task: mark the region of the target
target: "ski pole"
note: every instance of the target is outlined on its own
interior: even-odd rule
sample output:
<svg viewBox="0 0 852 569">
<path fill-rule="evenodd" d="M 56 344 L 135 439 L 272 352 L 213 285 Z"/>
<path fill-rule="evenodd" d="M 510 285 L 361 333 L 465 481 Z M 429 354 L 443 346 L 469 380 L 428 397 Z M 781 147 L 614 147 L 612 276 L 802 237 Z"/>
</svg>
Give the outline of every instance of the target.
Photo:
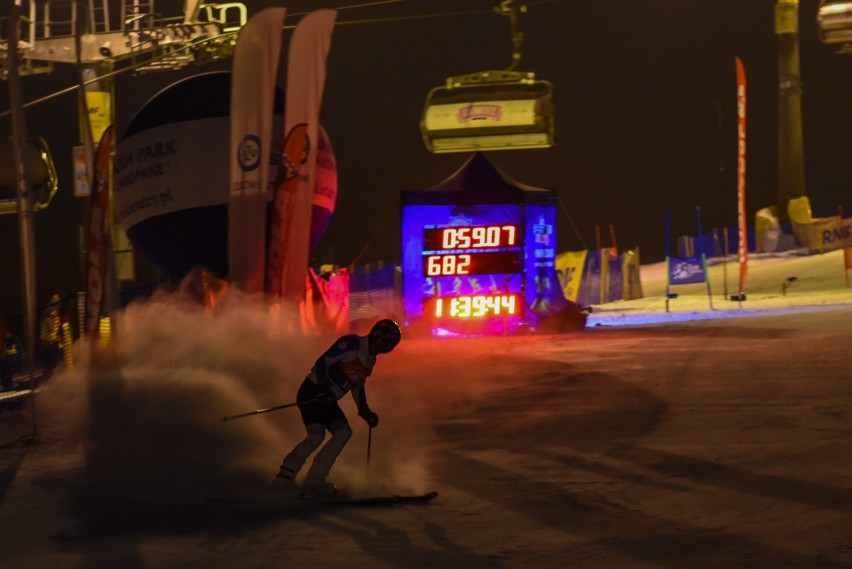
<svg viewBox="0 0 852 569">
<path fill-rule="evenodd" d="M 369 467 L 371 454 L 371 449 L 372 433 L 373 427 L 370 427 L 368 433 L 367 457 L 367 464 Z"/>
<path fill-rule="evenodd" d="M 263 409 L 258 409 L 254 411 L 244 413 L 230 416 L 223 416 L 221 420 L 224 422 L 234 419 L 256 415 L 292 407 L 304 404 L 315 402 L 327 397 L 323 395 L 303 402 L 295 402 L 286 404 Z"/>
</svg>

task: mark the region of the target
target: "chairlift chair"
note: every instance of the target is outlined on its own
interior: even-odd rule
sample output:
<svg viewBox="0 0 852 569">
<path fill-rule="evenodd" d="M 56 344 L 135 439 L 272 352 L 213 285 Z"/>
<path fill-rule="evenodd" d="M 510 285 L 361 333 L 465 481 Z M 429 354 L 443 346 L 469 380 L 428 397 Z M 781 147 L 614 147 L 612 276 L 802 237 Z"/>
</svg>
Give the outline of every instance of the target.
<svg viewBox="0 0 852 569">
<path fill-rule="evenodd" d="M 523 34 L 520 30 L 518 14 L 526 11 L 526 6 L 515 6 L 513 0 L 502 0 L 494 10 L 499 15 L 509 17 L 513 49 L 512 62 L 507 70 L 479 72 L 447 78 L 445 86 L 433 88 L 428 94 L 420 124 L 425 145 L 432 153 L 442 153 L 552 147 L 555 142 L 554 108 L 551 83 L 535 79 L 535 73 L 516 71 L 522 57 Z"/>
<path fill-rule="evenodd" d="M 818 6 L 817 20 L 819 35 L 822 42 L 828 44 L 847 44 L 852 43 L 852 1 L 830 1 L 822 0 Z"/>
<path fill-rule="evenodd" d="M 551 82 L 535 79 L 535 73 L 505 70 L 481 72 L 447 78 L 445 86 L 433 88 L 428 94 L 420 124 L 425 145 L 432 153 L 442 153 L 552 147 L 555 142 L 554 108 Z"/>
</svg>

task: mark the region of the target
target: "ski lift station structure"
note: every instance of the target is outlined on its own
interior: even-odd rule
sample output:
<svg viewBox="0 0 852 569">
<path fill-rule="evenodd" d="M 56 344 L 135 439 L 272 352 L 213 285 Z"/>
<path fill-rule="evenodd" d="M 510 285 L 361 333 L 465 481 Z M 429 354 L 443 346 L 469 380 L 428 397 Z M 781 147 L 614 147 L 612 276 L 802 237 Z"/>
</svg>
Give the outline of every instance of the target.
<svg viewBox="0 0 852 569">
<path fill-rule="evenodd" d="M 424 324 L 434 335 L 479 335 L 513 333 L 535 324 L 566 306 L 555 272 L 557 194 L 554 190 L 533 187 L 520 183 L 498 169 L 483 153 L 476 152 L 453 174 L 435 187 L 401 192 L 402 206 L 403 304 L 408 324 Z"/>
<path fill-rule="evenodd" d="M 155 10 L 153 1 L 134 0 L 61 0 L 19 0 L 21 15 L 17 30 L 17 73 L 24 76 L 52 73 L 56 64 L 79 65 L 93 145 L 97 143 L 106 127 L 114 123 L 114 70 L 117 64 L 127 64 L 137 74 L 181 69 L 191 64 L 202 64 L 229 57 L 233 52 L 237 32 L 247 21 L 247 8 L 239 1 L 217 4 L 185 0 L 182 12 L 166 13 Z M 57 183 L 53 158 L 46 142 L 38 137 L 29 137 L 30 182 L 34 185 L 34 210 L 47 208 L 56 191 Z M 17 213 L 17 201 L 14 188 L 14 166 L 11 162 L 10 142 L 0 140 L 0 215 Z M 6 79 L 10 72 L 10 19 L 0 23 L 0 79 Z"/>
</svg>

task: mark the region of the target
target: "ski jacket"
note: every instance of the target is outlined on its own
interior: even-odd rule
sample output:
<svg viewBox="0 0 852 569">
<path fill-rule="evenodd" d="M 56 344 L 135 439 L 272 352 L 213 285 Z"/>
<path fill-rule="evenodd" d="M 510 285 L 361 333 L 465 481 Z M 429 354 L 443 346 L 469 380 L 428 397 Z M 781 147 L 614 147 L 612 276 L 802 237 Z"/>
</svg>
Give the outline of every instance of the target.
<svg viewBox="0 0 852 569">
<path fill-rule="evenodd" d="M 351 391 L 359 412 L 368 408 L 364 386 L 367 378 L 371 373 L 376 361 L 376 356 L 370 353 L 368 347 L 368 337 L 351 334 L 341 337 L 324 353 L 317 359 L 308 377 L 313 382 L 323 389 L 328 391 L 337 401 L 347 393 Z"/>
</svg>

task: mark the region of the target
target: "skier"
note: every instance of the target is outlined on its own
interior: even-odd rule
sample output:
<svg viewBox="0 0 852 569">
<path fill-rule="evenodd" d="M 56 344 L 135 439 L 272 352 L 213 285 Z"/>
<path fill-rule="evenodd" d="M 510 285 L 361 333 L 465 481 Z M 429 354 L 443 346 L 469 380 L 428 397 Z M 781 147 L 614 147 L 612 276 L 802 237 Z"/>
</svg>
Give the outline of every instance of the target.
<svg viewBox="0 0 852 569">
<path fill-rule="evenodd" d="M 304 478 L 302 495 L 306 497 L 335 495 L 338 491 L 326 478 L 336 459 L 352 435 L 352 430 L 346 417 L 337 402 L 350 390 L 358 410 L 358 414 L 372 429 L 378 425 L 378 415 L 371 410 L 367 403 L 365 388 L 365 383 L 375 364 L 377 355 L 391 352 L 401 339 L 401 332 L 397 323 L 390 319 L 381 319 L 373 326 L 367 336 L 351 334 L 340 337 L 328 350 L 319 357 L 298 390 L 297 399 L 307 435 L 284 459 L 275 480 L 276 485 L 288 489 L 294 488 L 295 478 L 308 458 L 323 443 L 326 429 L 331 433 L 331 437 L 314 457 L 312 464 Z"/>
</svg>

